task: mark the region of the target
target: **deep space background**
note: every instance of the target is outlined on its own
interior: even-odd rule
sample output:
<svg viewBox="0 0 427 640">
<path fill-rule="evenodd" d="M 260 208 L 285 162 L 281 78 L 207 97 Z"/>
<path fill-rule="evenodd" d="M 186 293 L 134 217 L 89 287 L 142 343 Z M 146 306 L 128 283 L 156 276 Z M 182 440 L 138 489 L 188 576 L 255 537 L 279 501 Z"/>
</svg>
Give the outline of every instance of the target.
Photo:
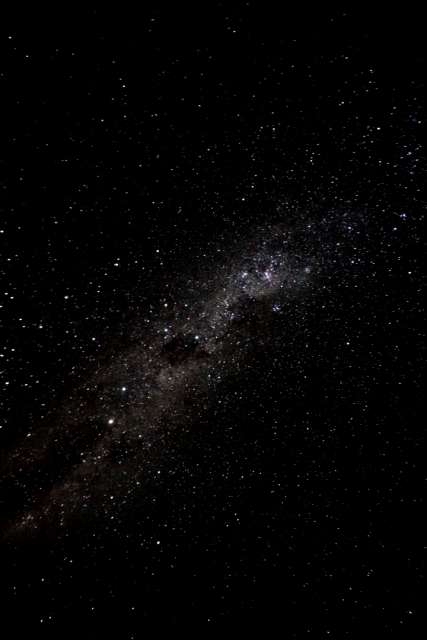
<svg viewBox="0 0 427 640">
<path fill-rule="evenodd" d="M 425 74 L 421 17 L 410 7 L 338 11 L 321 7 L 216 2 L 200 6 L 160 4 L 138 10 L 68 10 L 3 19 L 0 56 L 1 134 L 1 279 L 0 446 L 1 612 L 3 629 L 28 626 L 32 637 L 64 637 L 72 628 L 79 638 L 142 638 L 165 626 L 205 629 L 262 628 L 265 636 L 316 638 L 417 637 L 426 620 L 421 606 L 425 536 L 421 523 L 424 467 L 424 409 L 423 222 L 426 164 L 423 146 Z"/>
</svg>

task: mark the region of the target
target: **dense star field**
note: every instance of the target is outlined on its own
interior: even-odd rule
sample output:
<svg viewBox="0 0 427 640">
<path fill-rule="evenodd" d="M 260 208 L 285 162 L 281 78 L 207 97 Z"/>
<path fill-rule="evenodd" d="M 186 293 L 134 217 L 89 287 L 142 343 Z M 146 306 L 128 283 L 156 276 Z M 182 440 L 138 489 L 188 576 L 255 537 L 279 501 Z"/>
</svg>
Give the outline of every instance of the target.
<svg viewBox="0 0 427 640">
<path fill-rule="evenodd" d="M 217 3 L 201 10 L 163 7 L 133 13 L 96 11 L 50 16 L 52 28 L 38 16 L 29 30 L 12 19 L 1 39 L 0 84 L 6 116 L 2 124 L 1 296 L 0 407 L 0 579 L 3 619 L 29 628 L 33 637 L 62 637 L 71 631 L 82 638 L 142 638 L 161 628 L 233 629 L 235 625 L 278 629 L 283 638 L 411 637 L 423 621 L 421 602 L 424 539 L 421 523 L 424 467 L 423 372 L 425 341 L 423 290 L 425 152 L 423 148 L 425 73 L 419 17 L 409 13 L 268 10 L 256 2 Z"/>
</svg>

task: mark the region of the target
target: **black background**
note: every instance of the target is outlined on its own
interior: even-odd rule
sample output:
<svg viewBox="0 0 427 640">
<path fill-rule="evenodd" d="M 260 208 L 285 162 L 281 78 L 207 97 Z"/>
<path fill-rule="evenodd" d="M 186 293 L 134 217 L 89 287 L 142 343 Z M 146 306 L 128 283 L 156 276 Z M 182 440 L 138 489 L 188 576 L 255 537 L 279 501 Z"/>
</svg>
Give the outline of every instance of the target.
<svg viewBox="0 0 427 640">
<path fill-rule="evenodd" d="M 0 82 L 3 109 L 1 155 L 2 208 L 1 225 L 3 353 L 0 438 L 4 455 L 81 381 L 95 361 L 119 348 L 129 325 L 161 297 L 173 296 L 173 274 L 191 269 L 191 263 L 227 235 L 241 234 L 254 225 L 354 214 L 364 222 L 364 236 L 357 239 L 358 267 L 346 267 L 354 240 L 336 254 L 327 284 L 322 284 L 302 322 L 290 316 L 271 343 L 256 350 L 244 376 L 227 384 L 199 423 L 173 440 L 164 455 L 171 472 L 114 527 L 70 534 L 69 539 L 4 544 L 4 606 L 17 625 L 23 613 L 35 637 L 76 625 L 82 638 L 104 637 L 116 622 L 120 638 L 142 637 L 152 625 L 185 624 L 189 628 L 276 623 L 284 637 L 356 637 L 374 628 L 380 637 L 410 636 L 423 615 L 416 602 L 423 576 L 419 514 L 422 489 L 421 367 L 423 352 L 421 269 L 421 210 L 425 164 L 419 137 L 424 123 L 422 96 L 424 75 L 420 18 L 408 8 L 384 12 L 272 9 L 251 2 L 126 11 L 88 11 L 10 19 L 2 36 Z M 7 516 L 21 507 L 10 493 L 2 498 Z"/>
</svg>

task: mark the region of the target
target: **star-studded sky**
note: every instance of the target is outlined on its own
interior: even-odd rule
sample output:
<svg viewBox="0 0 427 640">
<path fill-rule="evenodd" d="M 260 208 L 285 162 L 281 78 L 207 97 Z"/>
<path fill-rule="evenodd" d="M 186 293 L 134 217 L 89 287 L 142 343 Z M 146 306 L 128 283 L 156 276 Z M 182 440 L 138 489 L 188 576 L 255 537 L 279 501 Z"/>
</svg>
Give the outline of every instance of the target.
<svg viewBox="0 0 427 640">
<path fill-rule="evenodd" d="M 282 637 L 357 638 L 368 631 L 380 637 L 411 637 L 422 617 L 419 596 L 424 576 L 420 527 L 423 472 L 423 223 L 426 165 L 423 145 L 425 72 L 419 18 L 408 11 L 397 12 L 269 9 L 257 2 L 212 3 L 208 6 L 71 12 L 7 20 L 1 39 L 0 82 L 3 108 L 1 157 L 0 376 L 0 493 L 1 599 L 15 626 L 28 625 L 33 637 L 62 637 L 74 627 L 80 638 L 106 638 L 117 623 L 120 639 L 139 639 L 164 626 L 194 630 L 279 625 Z"/>
</svg>

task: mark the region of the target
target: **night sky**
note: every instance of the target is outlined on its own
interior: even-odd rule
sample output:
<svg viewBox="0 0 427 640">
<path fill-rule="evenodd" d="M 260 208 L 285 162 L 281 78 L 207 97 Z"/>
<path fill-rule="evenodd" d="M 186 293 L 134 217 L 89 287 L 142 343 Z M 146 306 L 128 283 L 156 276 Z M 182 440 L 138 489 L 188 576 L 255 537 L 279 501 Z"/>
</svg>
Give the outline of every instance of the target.
<svg viewBox="0 0 427 640">
<path fill-rule="evenodd" d="M 262 629 L 264 637 L 302 638 L 419 637 L 415 629 L 426 624 L 421 605 L 425 536 L 421 526 L 424 467 L 424 338 L 423 292 L 425 152 L 421 140 L 425 128 L 422 18 L 403 6 L 383 12 L 293 9 L 253 2 L 213 3 L 140 10 L 66 11 L 4 20 L 0 40 L 1 149 L 0 278 L 0 605 L 3 628 L 29 627 L 31 637 L 144 638 L 165 627 L 205 630 Z"/>
</svg>

